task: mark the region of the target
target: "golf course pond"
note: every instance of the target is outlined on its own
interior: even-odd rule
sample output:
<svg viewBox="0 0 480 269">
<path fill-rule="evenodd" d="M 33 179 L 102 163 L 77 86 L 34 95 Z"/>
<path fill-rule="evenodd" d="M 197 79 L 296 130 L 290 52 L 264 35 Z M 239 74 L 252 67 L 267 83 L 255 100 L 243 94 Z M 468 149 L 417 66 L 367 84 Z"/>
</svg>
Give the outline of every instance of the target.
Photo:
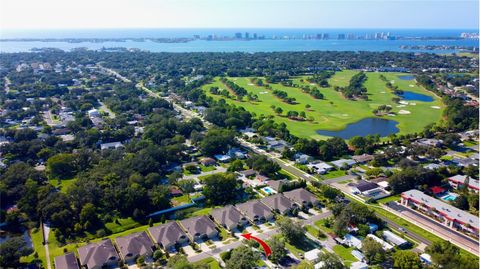
<svg viewBox="0 0 480 269">
<path fill-rule="evenodd" d="M 412 75 L 402 75 L 397 77 L 400 79 L 403 80 L 414 80 L 415 77 Z"/>
<path fill-rule="evenodd" d="M 322 130 L 317 130 L 317 134 L 325 136 L 338 137 L 345 139 L 350 139 L 351 137 L 358 136 L 374 135 L 377 134 L 383 137 L 399 132 L 399 129 L 397 127 L 398 122 L 393 120 L 384 119 L 378 118 L 366 118 L 361 120 L 354 123 L 348 124 L 344 129 L 336 131 Z"/>
<path fill-rule="evenodd" d="M 432 102 L 434 100 L 431 96 L 413 92 L 407 91 L 403 91 L 403 93 L 397 95 L 400 97 L 404 100 L 413 101 Z"/>
</svg>

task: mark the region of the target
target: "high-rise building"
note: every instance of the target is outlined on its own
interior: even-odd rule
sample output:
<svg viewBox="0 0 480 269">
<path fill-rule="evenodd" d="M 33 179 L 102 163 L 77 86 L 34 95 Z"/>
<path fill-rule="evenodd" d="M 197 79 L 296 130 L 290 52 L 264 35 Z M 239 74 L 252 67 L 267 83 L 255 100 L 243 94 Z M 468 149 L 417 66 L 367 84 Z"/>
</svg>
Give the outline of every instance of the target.
<svg viewBox="0 0 480 269">
<path fill-rule="evenodd" d="M 253 39 L 257 39 L 257 33 L 253 33 Z"/>
<path fill-rule="evenodd" d="M 322 35 L 322 39 L 326 40 L 329 39 L 329 34 L 327 33 L 323 33 Z"/>
<path fill-rule="evenodd" d="M 235 33 L 235 38 L 240 39 L 242 38 L 242 33 Z"/>
<path fill-rule="evenodd" d="M 245 39 L 249 39 L 249 33 L 247 32 L 245 32 Z"/>
<path fill-rule="evenodd" d="M 338 40 L 344 40 L 345 38 L 345 34 L 338 34 Z"/>
</svg>

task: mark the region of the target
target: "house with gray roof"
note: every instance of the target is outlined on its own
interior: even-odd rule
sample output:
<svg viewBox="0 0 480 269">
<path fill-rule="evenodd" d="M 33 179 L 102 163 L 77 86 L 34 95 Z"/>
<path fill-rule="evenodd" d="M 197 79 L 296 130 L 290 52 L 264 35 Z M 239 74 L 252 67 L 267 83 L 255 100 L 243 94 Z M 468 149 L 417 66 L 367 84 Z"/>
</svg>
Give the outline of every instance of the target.
<svg viewBox="0 0 480 269">
<path fill-rule="evenodd" d="M 96 243 L 91 243 L 85 246 L 78 248 L 79 259 L 80 261 L 80 265 L 89 269 L 99 269 L 103 267 L 117 265 L 119 261 L 119 257 L 110 239 L 105 239 Z"/>
<path fill-rule="evenodd" d="M 272 220 L 274 215 L 273 214 L 270 208 L 268 207 L 264 204 L 259 201 L 261 200 L 251 200 L 244 203 L 238 204 L 235 206 L 254 223 L 267 221 Z"/>
<path fill-rule="evenodd" d="M 180 245 L 189 242 L 189 239 L 186 234 L 175 220 L 164 224 L 153 227 L 148 228 L 148 231 L 156 244 L 168 251 L 175 247 L 176 244 Z"/>
<path fill-rule="evenodd" d="M 180 221 L 180 225 L 188 232 L 192 241 L 206 240 L 211 239 L 218 237 L 218 231 L 215 224 L 209 217 L 205 216 L 200 216 L 196 217 L 193 217 L 186 219 Z"/>
<path fill-rule="evenodd" d="M 69 252 L 64 255 L 55 257 L 54 261 L 55 269 L 79 269 L 79 267 L 77 259 L 73 252 Z"/>
<path fill-rule="evenodd" d="M 330 162 L 336 167 L 340 169 L 347 167 L 350 167 L 357 163 L 353 160 L 349 159 L 340 159 L 338 160 Z"/>
<path fill-rule="evenodd" d="M 210 214 L 217 223 L 226 228 L 230 230 L 233 230 L 239 227 L 246 226 L 248 223 L 248 219 L 244 216 L 241 213 L 237 208 L 232 205 L 228 205 L 224 207 L 212 210 Z"/>
<path fill-rule="evenodd" d="M 286 215 L 292 212 L 293 209 L 299 207 L 289 199 L 282 194 L 280 193 L 281 194 L 277 194 L 265 197 L 260 200 L 263 203 L 273 210 L 283 215 Z"/>
<path fill-rule="evenodd" d="M 274 190 L 277 192 L 280 192 L 283 185 L 287 184 L 289 180 L 283 179 L 279 180 L 269 180 L 265 183 L 269 186 Z"/>
<path fill-rule="evenodd" d="M 126 262 L 134 261 L 140 256 L 144 256 L 148 257 L 153 254 L 153 250 L 154 244 L 150 239 L 146 232 L 139 232 L 137 233 L 133 233 L 129 235 L 121 237 L 117 237 L 115 240 L 117 246 L 121 257 L 125 263 Z"/>
<path fill-rule="evenodd" d="M 313 194 L 302 188 L 298 189 L 297 189 L 283 193 L 286 197 L 294 202 L 303 208 L 319 207 L 319 201 L 314 194 Z"/>
</svg>

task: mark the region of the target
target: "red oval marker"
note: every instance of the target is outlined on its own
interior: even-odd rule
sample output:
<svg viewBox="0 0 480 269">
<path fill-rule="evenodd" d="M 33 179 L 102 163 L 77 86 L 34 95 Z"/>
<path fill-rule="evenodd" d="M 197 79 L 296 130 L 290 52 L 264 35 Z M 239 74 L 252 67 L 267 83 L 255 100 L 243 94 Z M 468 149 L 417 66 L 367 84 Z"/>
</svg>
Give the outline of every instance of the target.
<svg viewBox="0 0 480 269">
<path fill-rule="evenodd" d="M 272 254 L 271 249 L 266 242 L 265 242 L 259 238 L 251 235 L 251 233 L 247 233 L 245 234 L 241 234 L 241 236 L 248 240 L 252 239 L 256 241 L 263 247 L 266 257 L 267 257 Z"/>
</svg>

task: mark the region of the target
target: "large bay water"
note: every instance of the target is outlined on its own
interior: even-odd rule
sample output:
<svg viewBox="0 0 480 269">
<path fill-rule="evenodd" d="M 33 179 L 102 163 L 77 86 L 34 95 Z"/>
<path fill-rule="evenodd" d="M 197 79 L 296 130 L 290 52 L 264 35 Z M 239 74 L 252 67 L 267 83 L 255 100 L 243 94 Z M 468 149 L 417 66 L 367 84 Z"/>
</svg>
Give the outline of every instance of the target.
<svg viewBox="0 0 480 269">
<path fill-rule="evenodd" d="M 459 37 L 461 32 L 474 32 L 479 30 L 460 29 L 456 30 L 418 30 L 396 29 L 392 30 L 382 29 L 114 29 L 101 29 L 97 30 L 83 30 L 11 31 L 1 30 L 0 35 L 1 39 L 22 38 L 178 38 L 182 37 L 191 38 L 196 34 L 203 38 L 209 35 L 220 37 L 226 36 L 231 38 L 236 33 L 249 33 L 251 38 L 255 32 L 258 36 L 265 36 L 266 40 L 247 40 L 215 41 L 199 40 L 183 43 L 160 43 L 149 41 L 140 42 L 129 40 L 122 42 L 104 42 L 98 43 L 86 42 L 76 43 L 60 42 L 18 41 L 0 42 L 0 52 L 26 52 L 34 48 L 57 48 L 68 51 L 75 48 L 84 47 L 95 50 L 116 47 L 133 48 L 155 52 L 232 52 L 236 51 L 249 52 L 296 51 L 326 50 L 335 51 L 388 51 L 444 53 L 456 52 L 456 50 L 420 50 L 402 49 L 401 46 L 473 46 L 478 47 L 478 40 L 463 39 L 457 40 L 336 40 L 338 34 L 353 34 L 359 36 L 370 35 L 381 32 L 396 36 L 411 37 Z M 329 34 L 331 39 L 326 40 L 310 39 L 301 39 L 305 36 L 323 33 Z"/>
<path fill-rule="evenodd" d="M 378 134 L 382 137 L 397 133 L 399 130 L 397 127 L 398 122 L 392 120 L 377 118 L 366 118 L 361 120 L 354 123 L 348 124 L 344 129 L 336 131 L 322 130 L 318 130 L 317 133 L 321 135 L 327 136 L 338 137 L 345 139 L 350 139 L 351 137 L 358 136 L 374 135 Z"/>
</svg>

